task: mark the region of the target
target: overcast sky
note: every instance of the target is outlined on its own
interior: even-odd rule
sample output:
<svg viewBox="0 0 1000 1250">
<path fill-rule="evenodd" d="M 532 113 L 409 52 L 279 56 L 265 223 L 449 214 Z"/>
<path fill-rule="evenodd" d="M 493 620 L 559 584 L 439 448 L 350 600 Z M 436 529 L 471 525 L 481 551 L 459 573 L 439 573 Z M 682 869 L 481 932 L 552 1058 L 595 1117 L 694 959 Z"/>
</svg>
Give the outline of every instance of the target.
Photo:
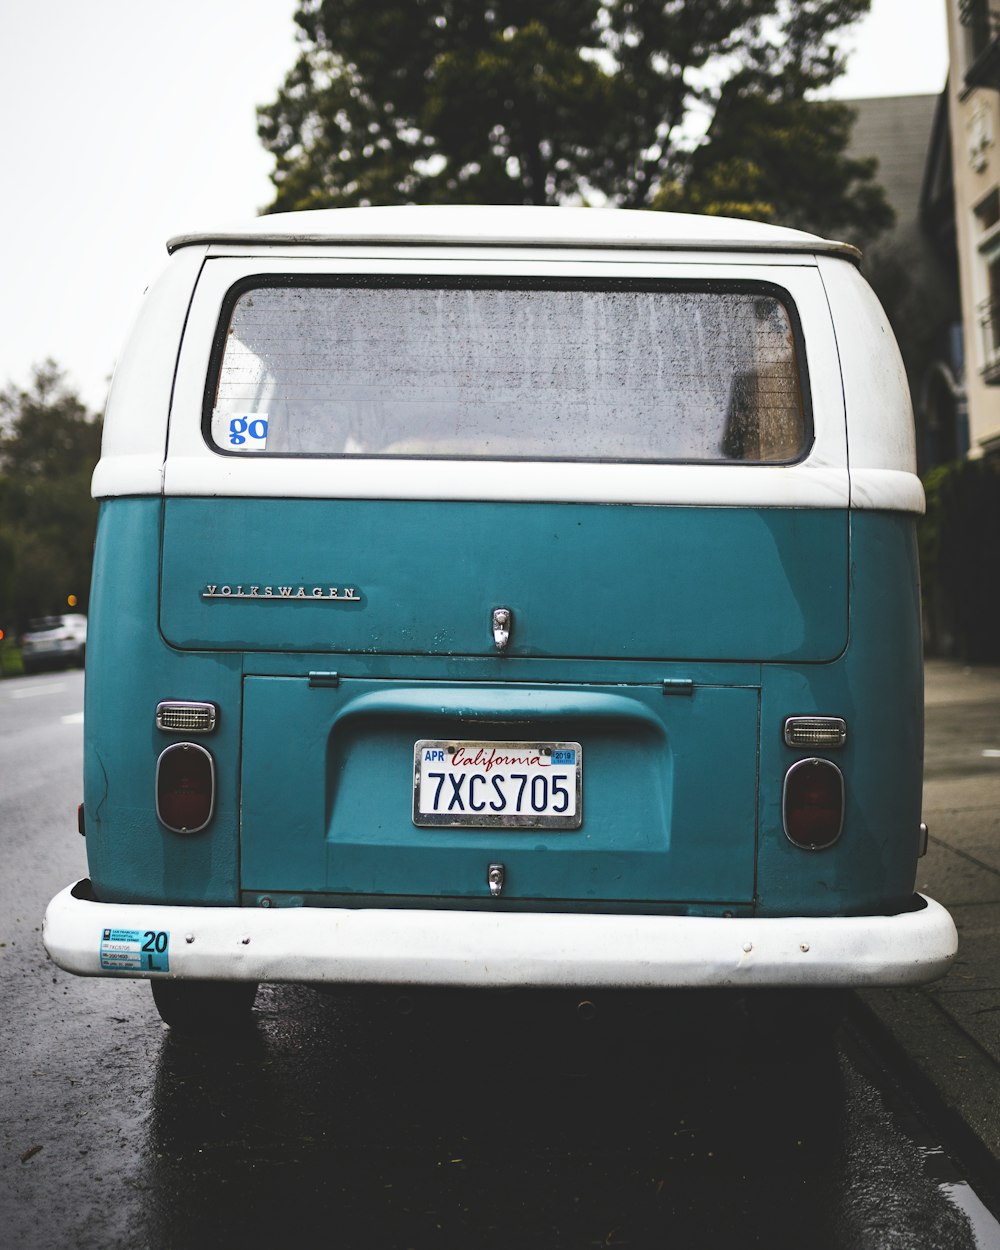
<svg viewBox="0 0 1000 1250">
<path fill-rule="evenodd" d="M 3 229 L 0 233 L 0 385 L 28 385 L 31 366 L 51 356 L 66 369 L 70 382 L 90 408 L 101 409 L 118 349 L 143 289 L 165 262 L 164 241 L 175 233 L 245 220 L 270 201 L 270 161 L 256 137 L 255 106 L 270 102 L 296 54 L 291 0 L 0 0 L 0 178 Z M 843 98 L 940 92 L 946 77 L 945 0 L 873 0 L 871 15 L 850 35 L 851 66 L 834 93 Z"/>
</svg>

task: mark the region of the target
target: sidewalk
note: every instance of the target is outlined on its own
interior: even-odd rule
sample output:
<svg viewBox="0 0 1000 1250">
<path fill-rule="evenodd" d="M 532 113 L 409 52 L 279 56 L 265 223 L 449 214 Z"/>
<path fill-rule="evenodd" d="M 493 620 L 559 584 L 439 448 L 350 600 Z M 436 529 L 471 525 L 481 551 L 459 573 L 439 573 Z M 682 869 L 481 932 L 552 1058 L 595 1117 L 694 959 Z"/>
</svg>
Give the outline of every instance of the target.
<svg viewBox="0 0 1000 1250">
<path fill-rule="evenodd" d="M 957 961 L 944 980 L 921 988 L 867 991 L 857 995 L 860 1024 L 874 1029 L 896 1055 L 904 1075 L 920 1084 L 987 1165 L 991 1159 L 1000 1170 L 1000 668 L 967 668 L 955 662 L 929 660 L 926 670 L 926 748 L 923 817 L 930 829 L 929 852 L 918 864 L 917 889 L 947 906 L 957 924 L 960 945 Z"/>
</svg>

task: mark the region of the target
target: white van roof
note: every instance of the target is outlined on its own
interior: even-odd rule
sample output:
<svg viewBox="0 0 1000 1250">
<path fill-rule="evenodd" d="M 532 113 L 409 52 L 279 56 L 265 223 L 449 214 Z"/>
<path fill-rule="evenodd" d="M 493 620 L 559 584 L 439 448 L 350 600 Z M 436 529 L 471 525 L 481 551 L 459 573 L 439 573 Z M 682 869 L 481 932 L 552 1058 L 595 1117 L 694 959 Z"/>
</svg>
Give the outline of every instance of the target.
<svg viewBox="0 0 1000 1250">
<path fill-rule="evenodd" d="M 824 253 L 859 261 L 861 252 L 851 244 L 827 240 L 807 232 L 751 221 L 714 216 L 602 208 L 517 206 L 409 205 L 317 210 L 265 215 L 235 228 L 176 235 L 167 242 L 169 253 L 190 245 L 281 245 L 377 244 L 408 245 L 550 247 Z"/>
</svg>

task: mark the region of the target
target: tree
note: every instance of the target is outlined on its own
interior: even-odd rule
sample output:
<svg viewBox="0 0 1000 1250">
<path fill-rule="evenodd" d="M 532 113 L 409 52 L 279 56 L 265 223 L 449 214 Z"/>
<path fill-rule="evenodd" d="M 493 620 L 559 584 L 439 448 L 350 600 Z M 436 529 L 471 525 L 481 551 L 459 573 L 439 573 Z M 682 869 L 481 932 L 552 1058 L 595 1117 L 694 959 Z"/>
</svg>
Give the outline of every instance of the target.
<svg viewBox="0 0 1000 1250">
<path fill-rule="evenodd" d="M 85 610 L 89 588 L 97 508 L 90 496 L 90 478 L 100 452 L 101 422 L 88 413 L 76 395 L 68 389 L 61 371 L 51 360 L 35 368 L 29 390 L 9 386 L 0 393 L 0 624 L 23 628 L 29 617 L 66 610 L 68 594 L 76 595 L 80 610 Z"/>
<path fill-rule="evenodd" d="M 892 218 L 866 164 L 844 158 L 851 118 L 844 106 L 809 102 L 806 93 L 830 84 L 844 68 L 836 37 L 870 6 L 870 0 L 555 0 L 543 6 L 524 0 L 301 0 L 296 16 L 302 50 L 274 103 L 259 110 L 259 137 L 275 158 L 273 210 L 405 202 L 548 203 L 605 200 L 622 207 L 670 207 L 761 216 L 862 233 L 879 229 Z"/>
<path fill-rule="evenodd" d="M 724 88 L 707 142 L 692 153 L 683 183 L 662 188 L 654 200 L 654 207 L 770 221 L 864 244 L 892 225 L 895 216 L 881 189 L 874 181 L 878 162 L 872 158 L 860 159 L 846 155 L 855 113 L 844 103 L 769 96 L 733 80 Z"/>
</svg>

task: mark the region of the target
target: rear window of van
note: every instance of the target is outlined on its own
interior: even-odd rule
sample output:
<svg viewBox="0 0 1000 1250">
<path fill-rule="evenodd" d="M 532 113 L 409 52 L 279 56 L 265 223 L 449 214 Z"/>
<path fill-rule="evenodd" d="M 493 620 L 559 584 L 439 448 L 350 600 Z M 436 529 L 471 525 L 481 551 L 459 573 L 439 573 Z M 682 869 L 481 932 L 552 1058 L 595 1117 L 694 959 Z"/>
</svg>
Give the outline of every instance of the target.
<svg viewBox="0 0 1000 1250">
<path fill-rule="evenodd" d="M 219 451 L 268 455 L 511 458 L 656 462 L 792 462 L 805 454 L 810 436 L 797 320 L 788 298 L 772 289 L 586 283 L 481 285 L 440 279 L 358 282 L 245 282 L 229 296 L 216 345 L 206 407 L 207 436 Z"/>
</svg>

